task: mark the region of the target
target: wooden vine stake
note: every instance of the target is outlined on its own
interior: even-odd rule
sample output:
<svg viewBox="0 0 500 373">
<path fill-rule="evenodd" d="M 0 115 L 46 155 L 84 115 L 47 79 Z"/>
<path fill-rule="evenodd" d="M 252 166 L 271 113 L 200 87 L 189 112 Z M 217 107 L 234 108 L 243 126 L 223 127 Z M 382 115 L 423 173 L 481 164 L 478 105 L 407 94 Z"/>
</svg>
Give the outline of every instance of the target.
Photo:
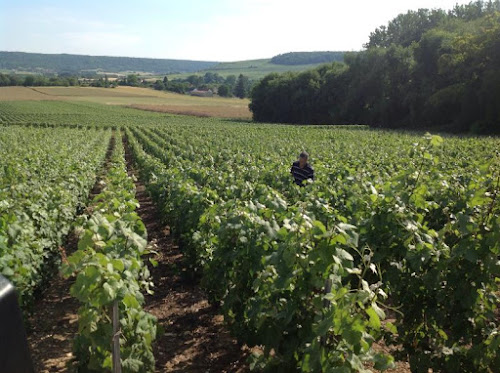
<svg viewBox="0 0 500 373">
<path fill-rule="evenodd" d="M 119 300 L 115 299 L 113 305 L 112 313 L 113 333 L 112 343 L 113 349 L 112 348 L 113 360 L 113 373 L 121 373 L 120 345 L 120 337 L 119 314 L 119 308 L 118 301 Z"/>
</svg>

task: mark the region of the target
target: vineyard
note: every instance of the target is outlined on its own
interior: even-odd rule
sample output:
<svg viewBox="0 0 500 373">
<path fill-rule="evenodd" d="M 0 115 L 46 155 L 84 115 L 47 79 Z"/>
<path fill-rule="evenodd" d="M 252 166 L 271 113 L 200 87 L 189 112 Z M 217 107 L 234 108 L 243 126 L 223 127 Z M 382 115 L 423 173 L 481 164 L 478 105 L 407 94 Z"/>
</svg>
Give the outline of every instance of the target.
<svg viewBox="0 0 500 373">
<path fill-rule="evenodd" d="M 48 131 L 42 129 L 10 126 L 0 128 L 0 157 L 1 161 L 0 178 L 0 269 L 17 287 L 22 305 L 27 305 L 31 300 L 34 290 L 43 280 L 45 275 L 44 266 L 49 265 L 53 256 L 59 256 L 58 249 L 64 238 L 68 234 L 77 210 L 85 207 L 90 190 L 94 184 L 96 173 L 103 162 L 110 137 L 110 131 L 89 129 L 82 133 L 62 127 Z"/>
<path fill-rule="evenodd" d="M 124 155 L 126 149 L 165 223 L 169 226 L 183 253 L 185 271 L 203 287 L 211 302 L 224 316 L 225 323 L 239 343 L 258 348 L 250 358 L 250 368 L 258 371 L 351 372 L 391 369 L 397 361 L 408 361 L 413 372 L 494 372 L 500 364 L 500 141 L 496 138 L 465 138 L 371 130 L 362 126 L 293 126 L 239 123 L 228 120 L 169 115 L 88 103 L 45 101 L 36 102 L 0 102 L 0 272 L 16 284 L 24 309 L 28 312 L 35 292 L 62 262 L 59 249 L 72 227 L 80 233 L 78 248 L 62 265 L 63 275 L 76 278 L 70 294 L 79 300 L 79 335 L 73 348 L 81 370 L 111 370 L 113 329 L 110 311 L 114 304 L 120 318 L 122 370 L 128 372 L 154 371 L 153 348 L 158 321 L 143 308 L 152 286 L 147 261 L 155 263 L 148 251 L 146 230 L 137 212 L 134 181 L 128 174 Z M 303 149 L 309 151 L 317 179 L 301 187 L 293 183 L 289 167 Z M 98 180 L 99 191 L 92 195 L 91 190 Z"/>
</svg>

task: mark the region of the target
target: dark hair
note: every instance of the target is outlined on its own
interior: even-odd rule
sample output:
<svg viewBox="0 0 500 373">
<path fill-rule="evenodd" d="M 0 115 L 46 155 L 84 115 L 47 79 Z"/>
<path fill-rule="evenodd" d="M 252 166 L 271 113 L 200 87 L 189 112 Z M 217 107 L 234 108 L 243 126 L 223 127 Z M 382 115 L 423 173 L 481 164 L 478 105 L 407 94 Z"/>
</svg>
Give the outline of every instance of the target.
<svg viewBox="0 0 500 373">
<path fill-rule="evenodd" d="M 309 158 L 309 154 L 305 151 L 304 151 L 300 153 L 299 157 L 302 158 Z"/>
</svg>

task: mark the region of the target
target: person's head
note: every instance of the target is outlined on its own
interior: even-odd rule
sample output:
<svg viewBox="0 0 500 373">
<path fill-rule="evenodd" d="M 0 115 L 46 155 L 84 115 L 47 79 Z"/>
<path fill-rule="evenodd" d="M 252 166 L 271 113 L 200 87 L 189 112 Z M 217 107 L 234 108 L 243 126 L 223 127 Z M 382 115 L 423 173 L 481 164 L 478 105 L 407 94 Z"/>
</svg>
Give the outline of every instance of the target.
<svg viewBox="0 0 500 373">
<path fill-rule="evenodd" d="M 307 152 L 304 151 L 300 153 L 299 158 L 299 164 L 301 168 L 306 167 L 304 166 L 308 163 L 309 155 Z"/>
</svg>

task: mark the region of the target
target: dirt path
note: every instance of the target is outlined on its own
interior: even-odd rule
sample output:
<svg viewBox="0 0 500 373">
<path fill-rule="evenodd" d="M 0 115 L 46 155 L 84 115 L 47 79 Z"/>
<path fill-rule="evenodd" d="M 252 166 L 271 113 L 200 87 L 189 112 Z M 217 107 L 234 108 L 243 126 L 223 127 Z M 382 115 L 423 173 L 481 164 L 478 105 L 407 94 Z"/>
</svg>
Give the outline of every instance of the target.
<svg viewBox="0 0 500 373">
<path fill-rule="evenodd" d="M 154 348 L 157 372 L 249 372 L 248 366 L 244 363 L 249 353 L 246 348 L 240 348 L 224 327 L 222 316 L 217 313 L 217 309 L 209 305 L 206 297 L 199 287 L 182 276 L 182 253 L 170 234 L 169 228 L 162 225 L 157 209 L 141 181 L 136 181 L 136 196 L 140 204 L 138 212 L 147 229 L 149 242 L 159 254 L 154 257 L 158 262 L 158 266 L 151 269 L 156 294 L 146 297 L 146 310 L 156 316 L 165 331 L 164 335 L 158 338 Z M 409 365 L 405 362 L 397 362 L 395 368 L 387 371 L 389 373 L 410 373 Z M 127 162 L 130 175 L 137 175 L 132 167 L 133 162 L 124 138 Z M 391 352 L 383 345 L 375 345 L 376 351 Z"/>
<path fill-rule="evenodd" d="M 156 207 L 141 182 L 136 181 L 136 197 L 139 201 L 140 207 L 138 213 L 146 226 L 149 240 L 159 254 L 154 257 L 158 262 L 158 266 L 151 269 L 156 294 L 147 297 L 145 309 L 155 315 L 165 331 L 163 335 L 157 338 L 154 349 L 157 372 L 247 372 L 248 368 L 245 362 L 247 354 L 228 333 L 223 324 L 223 317 L 219 315 L 216 308 L 210 306 L 205 295 L 197 285 L 187 280 L 181 275 L 182 269 L 182 253 L 170 235 L 169 228 L 162 225 Z M 129 152 L 125 145 L 129 173 L 134 173 Z"/>
<path fill-rule="evenodd" d="M 165 334 L 158 336 L 154 346 L 154 353 L 156 360 L 156 372 L 245 372 L 249 370 L 246 361 L 248 350 L 240 347 L 225 329 L 222 316 L 218 314 L 217 309 L 209 304 L 206 297 L 197 284 L 188 280 L 182 274 L 182 253 L 170 234 L 169 228 L 162 225 L 156 207 L 141 182 L 136 180 L 136 197 L 141 205 L 137 211 L 146 226 L 150 243 L 158 253 L 154 258 L 158 261 L 158 266 L 150 268 L 155 286 L 155 294 L 146 298 L 145 309 L 155 315 Z M 35 370 L 40 373 L 46 373 L 74 371 L 72 348 L 72 342 L 78 331 L 78 301 L 69 295 L 69 290 L 74 280 L 56 275 L 38 298 L 32 315 L 28 321 L 28 338 Z M 69 256 L 77 247 L 77 238 L 70 234 L 64 249 Z M 400 362 L 395 369 L 388 372 L 405 373 L 410 371 L 407 363 Z M 135 174 L 127 146 L 125 146 L 127 163 L 130 175 Z M 100 185 L 97 181 L 91 193 L 91 198 L 100 192 Z M 107 160 L 111 154 L 113 140 L 108 151 Z M 101 173 L 105 173 L 108 167 L 106 162 Z M 383 346 L 377 346 L 381 350 L 385 350 Z"/>
<path fill-rule="evenodd" d="M 58 273 L 52 280 L 45 291 L 41 293 L 35 304 L 34 311 L 28 321 L 27 333 L 35 371 L 40 373 L 65 372 L 69 370 L 73 359 L 72 348 L 72 342 L 78 331 L 78 318 L 77 313 L 79 305 L 77 300 L 70 296 L 70 287 L 74 280 L 62 278 Z M 69 254 L 76 248 L 77 238 L 72 235 L 65 246 Z"/>
<path fill-rule="evenodd" d="M 74 371 L 74 365 L 72 349 L 72 343 L 78 331 L 78 312 L 79 304 L 78 300 L 70 296 L 70 288 L 75 278 L 64 279 L 58 272 L 38 295 L 33 308 L 33 312 L 28 319 L 27 336 L 35 371 L 41 373 L 49 373 Z M 101 192 L 102 187 L 99 182 L 106 173 L 109 167 L 109 162 L 114 146 L 114 133 L 109 144 L 104 165 L 98 175 L 97 180 L 89 196 L 90 204 L 95 196 Z M 64 255 L 69 256 L 77 250 L 78 238 L 71 232 L 61 250 Z M 88 214 L 91 210 L 91 205 L 87 209 Z"/>
</svg>

